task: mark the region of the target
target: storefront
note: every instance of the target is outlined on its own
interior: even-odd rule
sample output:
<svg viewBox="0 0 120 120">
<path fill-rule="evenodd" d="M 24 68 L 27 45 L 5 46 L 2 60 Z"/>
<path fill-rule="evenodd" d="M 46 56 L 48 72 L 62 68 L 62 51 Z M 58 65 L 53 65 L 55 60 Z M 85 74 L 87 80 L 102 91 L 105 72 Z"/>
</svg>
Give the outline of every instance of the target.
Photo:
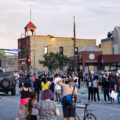
<svg viewBox="0 0 120 120">
<path fill-rule="evenodd" d="M 101 68 L 101 63 L 102 51 L 101 51 L 97 48 L 96 48 L 93 46 L 87 46 L 87 47 L 83 49 L 79 52 L 79 56 L 78 65 L 80 68 L 81 70 L 82 68 L 83 72 L 89 72 L 98 73 L 98 72 Z"/>
</svg>

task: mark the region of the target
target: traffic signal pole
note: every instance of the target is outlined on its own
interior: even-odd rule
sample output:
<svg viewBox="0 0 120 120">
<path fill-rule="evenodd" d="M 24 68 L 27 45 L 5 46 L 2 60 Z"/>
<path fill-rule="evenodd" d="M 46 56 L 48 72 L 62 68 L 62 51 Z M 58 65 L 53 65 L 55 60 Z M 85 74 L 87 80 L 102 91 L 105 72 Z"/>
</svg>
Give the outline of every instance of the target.
<svg viewBox="0 0 120 120">
<path fill-rule="evenodd" d="M 27 73 L 29 73 L 29 66 L 28 62 L 29 56 L 29 43 L 27 38 Z"/>
</svg>

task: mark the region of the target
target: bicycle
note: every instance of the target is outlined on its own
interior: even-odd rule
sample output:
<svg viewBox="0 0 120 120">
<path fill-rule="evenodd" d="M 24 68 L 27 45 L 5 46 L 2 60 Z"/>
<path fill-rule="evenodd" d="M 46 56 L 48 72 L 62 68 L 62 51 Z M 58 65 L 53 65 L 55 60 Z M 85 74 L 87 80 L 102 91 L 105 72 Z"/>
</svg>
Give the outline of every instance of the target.
<svg viewBox="0 0 120 120">
<path fill-rule="evenodd" d="M 76 109 L 78 108 L 82 109 L 80 108 L 84 108 L 83 116 L 80 112 L 79 114 L 80 111 L 77 111 L 77 109 L 75 114 L 77 114 L 75 116 L 75 120 L 97 120 L 97 119 L 94 114 L 89 112 L 88 109 L 88 105 L 90 104 L 84 103 L 85 106 L 83 107 L 79 106 L 75 106 Z"/>
</svg>

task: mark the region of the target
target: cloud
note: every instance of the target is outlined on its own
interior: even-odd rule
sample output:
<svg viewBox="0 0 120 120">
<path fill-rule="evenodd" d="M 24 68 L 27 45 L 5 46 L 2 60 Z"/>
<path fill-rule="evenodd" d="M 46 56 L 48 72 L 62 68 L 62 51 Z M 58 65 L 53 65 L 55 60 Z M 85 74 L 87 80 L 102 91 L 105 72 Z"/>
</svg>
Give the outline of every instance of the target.
<svg viewBox="0 0 120 120">
<path fill-rule="evenodd" d="M 98 0 L 91 0 L 93 1 L 88 4 L 83 4 L 83 6 L 87 9 L 97 13 L 108 14 L 108 13 L 112 14 L 115 13 L 113 14 L 118 14 L 120 11 L 119 7 L 120 3 L 120 1 L 118 0 L 102 0 L 96 1 Z M 86 0 L 88 1 L 90 0 Z"/>
<path fill-rule="evenodd" d="M 118 0 L 5 0 L 3 1 L 1 0 L 0 9 L 0 15 L 1 13 L 0 22 L 0 40 L 3 40 L 6 44 L 9 39 L 12 43 L 14 42 L 15 47 L 11 45 L 12 46 L 7 45 L 4 47 L 8 47 L 17 48 L 17 39 L 20 37 L 21 33 L 24 33 L 24 29 L 25 25 L 29 22 L 30 10 L 30 2 L 32 5 L 32 19 L 33 23 L 37 26 L 37 34 L 52 34 L 55 36 L 73 36 L 73 15 L 77 16 L 76 17 L 76 27 L 77 37 L 80 38 L 95 38 L 99 40 L 102 38 L 106 37 L 106 35 L 108 31 L 113 29 L 115 25 L 119 25 L 119 21 L 120 17 L 119 18 L 120 8 L 119 10 L 120 1 Z M 2 47 L 4 46 L 1 46 L 3 43 L 0 46 Z"/>
</svg>

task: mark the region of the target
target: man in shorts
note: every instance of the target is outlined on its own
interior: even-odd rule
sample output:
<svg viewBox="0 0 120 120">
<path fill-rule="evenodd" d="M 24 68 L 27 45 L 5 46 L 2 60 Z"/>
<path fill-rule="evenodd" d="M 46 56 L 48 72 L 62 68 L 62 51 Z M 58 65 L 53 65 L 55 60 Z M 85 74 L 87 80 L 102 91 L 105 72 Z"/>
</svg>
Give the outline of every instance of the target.
<svg viewBox="0 0 120 120">
<path fill-rule="evenodd" d="M 61 86 L 63 89 L 63 100 L 62 102 L 63 104 L 62 103 L 63 111 L 64 120 L 70 119 L 68 120 L 74 120 L 75 116 L 75 106 L 74 101 L 75 100 L 77 99 L 77 89 L 74 85 L 74 80 L 70 78 L 71 79 L 65 79 L 67 82 L 67 84 L 65 84 L 64 79 L 58 81 L 57 84 Z M 68 98 L 66 100 L 66 102 L 64 102 L 64 98 Z M 71 100 L 70 97 L 69 96 L 71 96 Z M 74 100 L 73 99 L 74 97 Z"/>
<path fill-rule="evenodd" d="M 55 74 L 54 85 L 55 85 L 55 89 L 56 99 L 57 103 L 60 103 L 61 95 L 61 85 L 60 87 L 57 83 L 57 81 L 61 80 L 61 76 L 60 78 L 59 74 Z"/>
</svg>

